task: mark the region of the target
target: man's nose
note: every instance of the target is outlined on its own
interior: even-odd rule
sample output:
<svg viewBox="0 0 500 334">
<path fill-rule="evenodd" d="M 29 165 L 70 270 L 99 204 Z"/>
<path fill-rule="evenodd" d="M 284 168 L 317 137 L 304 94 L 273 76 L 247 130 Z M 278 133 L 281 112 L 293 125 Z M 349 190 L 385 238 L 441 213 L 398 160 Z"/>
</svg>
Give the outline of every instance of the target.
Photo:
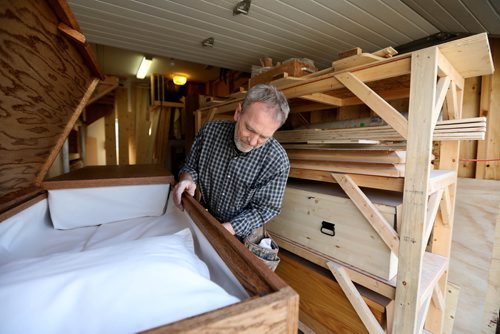
<svg viewBox="0 0 500 334">
<path fill-rule="evenodd" d="M 256 134 L 251 134 L 249 140 L 249 144 L 252 146 L 256 146 L 258 144 L 259 136 Z"/>
</svg>

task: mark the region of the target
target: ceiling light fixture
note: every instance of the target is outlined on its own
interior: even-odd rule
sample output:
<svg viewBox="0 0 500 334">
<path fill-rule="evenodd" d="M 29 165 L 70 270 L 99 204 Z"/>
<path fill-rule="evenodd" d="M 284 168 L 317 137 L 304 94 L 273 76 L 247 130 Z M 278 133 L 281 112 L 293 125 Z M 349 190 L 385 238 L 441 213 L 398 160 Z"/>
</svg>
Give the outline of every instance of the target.
<svg viewBox="0 0 500 334">
<path fill-rule="evenodd" d="M 138 70 L 136 74 L 136 77 L 139 79 L 144 79 L 146 76 L 148 72 L 152 62 L 152 58 L 150 57 L 145 57 L 145 55 L 142 59 L 141 63 Z"/>
<path fill-rule="evenodd" d="M 184 75 L 179 74 L 175 74 L 173 77 L 173 81 L 175 85 L 182 85 L 186 84 L 187 81 L 187 77 Z"/>
<path fill-rule="evenodd" d="M 214 39 L 213 37 L 210 37 L 206 39 L 201 42 L 202 46 L 204 47 L 208 47 L 212 48 L 214 45 L 215 40 Z"/>
<path fill-rule="evenodd" d="M 237 15 L 241 14 L 248 15 L 251 3 L 251 0 L 243 0 L 239 2 L 236 5 L 233 9 L 233 15 Z"/>
</svg>

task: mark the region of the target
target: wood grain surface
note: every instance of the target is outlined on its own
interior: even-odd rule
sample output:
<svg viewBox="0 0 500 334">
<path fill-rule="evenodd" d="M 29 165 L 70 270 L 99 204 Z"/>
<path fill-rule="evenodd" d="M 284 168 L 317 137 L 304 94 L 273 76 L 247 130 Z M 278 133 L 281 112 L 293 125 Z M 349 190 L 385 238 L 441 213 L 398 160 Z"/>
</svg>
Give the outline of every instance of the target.
<svg viewBox="0 0 500 334">
<path fill-rule="evenodd" d="M 45 1 L 1 1 L 0 6 L 0 165 L 0 196 L 29 187 L 33 183 L 88 89 L 93 79 L 79 52 L 75 48 L 58 30 L 59 21 L 56 15 Z"/>
</svg>

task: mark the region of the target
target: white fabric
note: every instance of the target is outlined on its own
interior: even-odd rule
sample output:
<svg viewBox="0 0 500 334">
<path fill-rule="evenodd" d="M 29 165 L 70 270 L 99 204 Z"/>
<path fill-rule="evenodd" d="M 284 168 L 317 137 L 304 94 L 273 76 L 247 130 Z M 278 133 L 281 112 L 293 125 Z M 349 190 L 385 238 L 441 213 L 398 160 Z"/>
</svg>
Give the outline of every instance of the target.
<svg viewBox="0 0 500 334">
<path fill-rule="evenodd" d="M 169 184 L 152 184 L 148 185 L 139 185 L 103 187 L 49 190 L 49 196 L 48 196 L 50 216 L 53 224 L 56 229 L 70 229 L 88 226 L 92 226 L 134 218 L 153 216 L 159 216 L 164 213 L 169 191 Z"/>
<path fill-rule="evenodd" d="M 170 236 L 152 237 L 89 250 L 77 253 L 60 253 L 38 258 L 23 259 L 8 263 L 0 267 L 0 333 L 129 333 L 147 329 L 237 302 L 237 299 L 209 280 L 207 267 L 193 254 L 193 243 L 191 233 L 187 229 Z"/>
</svg>

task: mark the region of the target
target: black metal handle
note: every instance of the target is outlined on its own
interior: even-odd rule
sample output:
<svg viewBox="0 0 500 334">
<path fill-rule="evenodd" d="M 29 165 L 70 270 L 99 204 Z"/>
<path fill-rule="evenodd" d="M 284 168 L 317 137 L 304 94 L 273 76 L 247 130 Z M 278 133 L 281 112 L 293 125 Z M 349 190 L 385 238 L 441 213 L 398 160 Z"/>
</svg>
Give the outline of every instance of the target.
<svg viewBox="0 0 500 334">
<path fill-rule="evenodd" d="M 322 221 L 322 225 L 320 230 L 321 232 L 322 233 L 331 236 L 335 236 L 335 225 L 336 224 L 325 221 Z"/>
</svg>

